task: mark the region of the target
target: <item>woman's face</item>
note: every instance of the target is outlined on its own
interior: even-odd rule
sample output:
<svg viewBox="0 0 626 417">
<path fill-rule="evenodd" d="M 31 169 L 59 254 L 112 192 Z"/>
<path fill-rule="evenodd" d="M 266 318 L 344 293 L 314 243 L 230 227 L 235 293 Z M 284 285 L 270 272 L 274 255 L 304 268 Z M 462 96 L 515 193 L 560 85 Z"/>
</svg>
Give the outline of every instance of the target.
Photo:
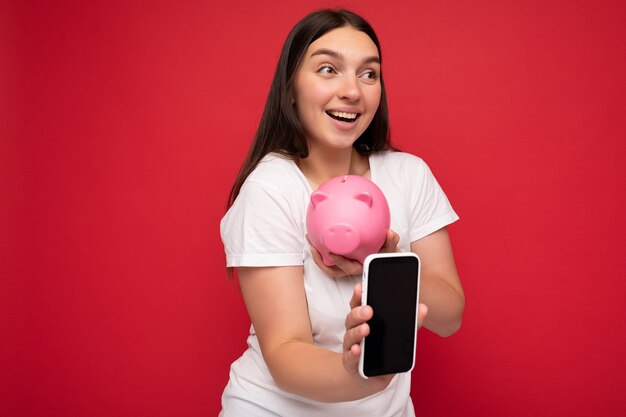
<svg viewBox="0 0 626 417">
<path fill-rule="evenodd" d="M 376 46 L 368 35 L 349 26 L 330 31 L 313 42 L 308 48 L 295 78 L 295 102 L 298 115 L 304 129 L 310 148 L 321 147 L 339 149 L 349 148 L 368 127 L 379 106 L 381 94 L 379 53 Z"/>
</svg>

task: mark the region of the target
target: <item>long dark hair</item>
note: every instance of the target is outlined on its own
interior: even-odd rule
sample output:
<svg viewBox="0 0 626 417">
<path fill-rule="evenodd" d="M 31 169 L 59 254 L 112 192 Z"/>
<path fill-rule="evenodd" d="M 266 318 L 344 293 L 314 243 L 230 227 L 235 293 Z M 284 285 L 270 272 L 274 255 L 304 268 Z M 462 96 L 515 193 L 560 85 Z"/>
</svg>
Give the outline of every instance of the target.
<svg viewBox="0 0 626 417">
<path fill-rule="evenodd" d="M 375 44 L 382 62 L 381 48 L 377 36 L 368 22 L 354 13 L 343 9 L 337 10 L 324 9 L 316 11 L 304 17 L 290 32 L 283 46 L 267 99 L 263 114 L 250 149 L 230 191 L 228 202 L 228 208 L 233 204 L 245 180 L 265 155 L 275 152 L 294 158 L 306 158 L 309 152 L 304 131 L 293 104 L 295 75 L 310 44 L 331 30 L 343 27 L 350 26 L 367 34 Z M 382 70 L 380 74 L 381 92 L 380 104 L 370 124 L 353 145 L 360 154 L 367 155 L 373 152 L 392 148 L 389 137 L 389 126 L 387 102 Z"/>
</svg>

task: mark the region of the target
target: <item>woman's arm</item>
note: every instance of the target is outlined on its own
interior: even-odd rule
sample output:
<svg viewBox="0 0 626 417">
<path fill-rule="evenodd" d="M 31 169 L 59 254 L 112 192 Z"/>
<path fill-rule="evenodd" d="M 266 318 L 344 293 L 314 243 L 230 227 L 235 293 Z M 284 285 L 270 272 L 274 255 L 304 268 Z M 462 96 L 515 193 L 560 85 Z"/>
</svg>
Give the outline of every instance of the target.
<svg viewBox="0 0 626 417">
<path fill-rule="evenodd" d="M 445 227 L 435 232 L 411 243 L 411 251 L 417 254 L 421 259 L 420 302 L 428 305 L 428 315 L 423 326 L 443 337 L 452 335 L 460 328 L 465 301 L 463 289 L 456 269 L 450 239 Z"/>
<path fill-rule="evenodd" d="M 351 311 L 346 319 L 346 331 L 343 354 L 333 352 L 313 344 L 305 293 L 302 266 L 292 267 L 256 267 L 238 268 L 239 281 L 245 302 L 260 344 L 264 359 L 277 385 L 283 390 L 319 401 L 328 402 L 350 401 L 366 397 L 384 389 L 391 380 L 391 376 L 362 379 L 358 373 L 358 345 L 361 339 L 369 333 L 369 327 L 365 322 L 372 317 L 372 309 L 368 306 L 360 307 L 360 286 L 356 287 L 351 303 Z"/>
</svg>

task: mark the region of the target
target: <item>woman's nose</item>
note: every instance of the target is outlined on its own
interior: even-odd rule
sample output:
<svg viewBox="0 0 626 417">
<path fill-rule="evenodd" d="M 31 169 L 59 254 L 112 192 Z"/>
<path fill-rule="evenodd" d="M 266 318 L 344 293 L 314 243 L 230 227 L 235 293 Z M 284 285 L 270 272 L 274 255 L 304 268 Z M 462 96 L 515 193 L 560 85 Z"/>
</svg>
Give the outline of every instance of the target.
<svg viewBox="0 0 626 417">
<path fill-rule="evenodd" d="M 338 93 L 339 98 L 344 99 L 351 101 L 357 101 L 361 96 L 361 92 L 357 77 L 353 76 L 344 76 L 341 81 L 341 84 Z"/>
</svg>

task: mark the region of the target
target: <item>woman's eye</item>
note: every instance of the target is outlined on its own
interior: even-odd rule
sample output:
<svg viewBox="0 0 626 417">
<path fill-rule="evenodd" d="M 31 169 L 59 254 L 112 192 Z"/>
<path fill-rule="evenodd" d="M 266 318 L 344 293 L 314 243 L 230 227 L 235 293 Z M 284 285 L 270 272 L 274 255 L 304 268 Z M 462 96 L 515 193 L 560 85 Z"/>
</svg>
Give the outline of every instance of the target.
<svg viewBox="0 0 626 417">
<path fill-rule="evenodd" d="M 318 68 L 318 73 L 325 74 L 330 74 L 334 73 L 334 68 L 330 66 L 326 65 L 327 66 L 324 66 L 319 69 Z"/>
<path fill-rule="evenodd" d="M 367 79 L 371 80 L 375 80 L 379 77 L 378 76 L 377 72 L 372 70 L 373 71 L 368 71 L 364 72 L 362 76 Z"/>
</svg>

